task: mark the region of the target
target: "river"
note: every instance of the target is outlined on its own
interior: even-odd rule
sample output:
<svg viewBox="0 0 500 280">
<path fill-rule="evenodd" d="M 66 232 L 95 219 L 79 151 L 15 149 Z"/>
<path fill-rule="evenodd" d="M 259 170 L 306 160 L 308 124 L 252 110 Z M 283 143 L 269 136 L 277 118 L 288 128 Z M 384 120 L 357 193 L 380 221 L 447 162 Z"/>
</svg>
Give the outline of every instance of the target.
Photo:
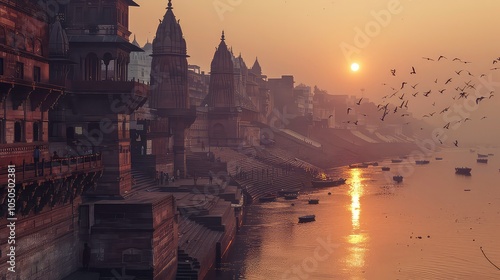
<svg viewBox="0 0 500 280">
<path fill-rule="evenodd" d="M 483 150 L 498 155 L 490 156 L 487 164 L 476 163 L 477 154 L 466 149 L 448 149 L 435 154 L 427 165 L 415 165 L 410 157 L 402 163 L 391 163 L 390 159 L 379 162 L 379 166 L 358 169 L 338 168 L 330 171 L 332 177 L 343 177 L 348 179 L 344 186 L 320 189 L 310 189 L 309 193 L 302 193 L 296 201 L 280 199 L 270 203 L 255 203 L 249 206 L 245 224 L 240 230 L 227 261 L 222 264 L 222 271 L 213 279 L 354 279 L 500 279 L 500 271 L 489 263 L 488 259 L 500 267 L 500 150 Z M 472 176 L 455 175 L 454 167 L 468 166 L 472 168 Z M 315 213 L 317 221 L 299 224 L 298 216 Z M 404 175 L 404 181 L 398 184 L 391 180 L 394 174 Z M 319 198 L 319 205 L 308 204 L 308 198 Z M 392 171 L 382 172 L 381 166 L 390 166 Z M 441 156 L 444 160 L 434 160 L 435 156 Z"/>
</svg>

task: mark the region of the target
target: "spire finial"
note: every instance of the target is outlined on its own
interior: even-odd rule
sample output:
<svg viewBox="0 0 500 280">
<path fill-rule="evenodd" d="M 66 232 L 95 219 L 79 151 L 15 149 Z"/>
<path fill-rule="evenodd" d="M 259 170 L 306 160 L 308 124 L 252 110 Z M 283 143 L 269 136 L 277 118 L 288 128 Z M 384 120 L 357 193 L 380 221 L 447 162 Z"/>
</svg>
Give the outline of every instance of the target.
<svg viewBox="0 0 500 280">
<path fill-rule="evenodd" d="M 224 30 L 222 32 L 221 41 L 225 41 L 225 37 Z"/>
<path fill-rule="evenodd" d="M 168 5 L 167 9 L 169 10 L 173 9 L 172 5 L 171 0 L 168 1 Z"/>
</svg>

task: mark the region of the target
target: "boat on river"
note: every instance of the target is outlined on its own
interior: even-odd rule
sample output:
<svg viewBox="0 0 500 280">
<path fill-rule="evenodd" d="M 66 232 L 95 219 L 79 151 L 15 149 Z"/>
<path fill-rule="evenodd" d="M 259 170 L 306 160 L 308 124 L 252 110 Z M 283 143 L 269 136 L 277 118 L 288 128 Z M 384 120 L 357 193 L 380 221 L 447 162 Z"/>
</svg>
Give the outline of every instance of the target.
<svg viewBox="0 0 500 280">
<path fill-rule="evenodd" d="M 326 178 L 328 179 L 319 179 L 313 180 L 311 181 L 312 185 L 312 187 L 318 188 L 319 187 L 324 187 L 339 186 L 345 184 L 345 183 L 347 179 L 341 178 L 334 180 L 335 179 L 330 179 Z"/>
<path fill-rule="evenodd" d="M 315 221 L 315 215 L 303 215 L 305 216 L 301 216 L 297 219 L 299 219 L 299 223 L 303 223 Z"/>
<path fill-rule="evenodd" d="M 455 173 L 457 174 L 469 176 L 471 175 L 471 168 L 465 167 L 459 167 L 455 168 Z"/>
</svg>

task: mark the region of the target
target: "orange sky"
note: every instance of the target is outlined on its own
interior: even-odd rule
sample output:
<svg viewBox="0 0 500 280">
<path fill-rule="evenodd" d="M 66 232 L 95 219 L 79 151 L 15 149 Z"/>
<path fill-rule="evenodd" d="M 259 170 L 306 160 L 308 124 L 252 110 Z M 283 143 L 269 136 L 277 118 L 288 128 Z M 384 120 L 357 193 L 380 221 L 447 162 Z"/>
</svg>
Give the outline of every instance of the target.
<svg viewBox="0 0 500 280">
<path fill-rule="evenodd" d="M 382 95 L 380 82 L 392 81 L 389 69 L 416 67 L 424 63 L 421 56 L 436 57 L 442 54 L 446 56 L 463 58 L 474 62 L 473 70 L 489 69 L 492 59 L 500 56 L 500 40 L 496 39 L 500 23 L 500 1 L 492 0 L 473 1 L 455 0 L 438 1 L 384 0 L 361 1 L 317 0 L 302 1 L 292 0 L 173 0 L 174 12 L 181 23 L 188 46 L 189 63 L 199 65 L 207 72 L 215 49 L 219 42 L 221 30 L 225 29 L 227 41 L 237 55 L 241 52 L 249 67 L 258 55 L 263 71 L 270 77 L 278 77 L 283 74 L 293 74 L 296 81 L 326 89 L 333 94 L 343 93 L 360 95 L 363 87 L 366 97 Z M 154 36 L 158 22 L 165 12 L 167 0 L 137 0 L 141 7 L 131 9 L 130 30 L 135 33 L 140 44 Z M 353 56 L 361 64 L 361 71 L 354 74 L 349 69 L 350 60 L 344 55 L 341 46 L 349 46 L 358 53 Z M 362 30 L 368 40 L 355 40 L 362 36 L 358 30 Z M 391 16 L 378 21 L 375 14 Z"/>
</svg>

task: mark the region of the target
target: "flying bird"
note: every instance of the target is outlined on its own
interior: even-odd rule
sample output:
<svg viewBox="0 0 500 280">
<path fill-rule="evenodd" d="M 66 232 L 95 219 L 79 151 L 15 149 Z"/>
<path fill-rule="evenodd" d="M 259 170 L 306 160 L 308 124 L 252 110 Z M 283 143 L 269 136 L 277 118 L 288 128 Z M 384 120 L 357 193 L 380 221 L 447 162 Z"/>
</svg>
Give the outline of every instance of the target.
<svg viewBox="0 0 500 280">
<path fill-rule="evenodd" d="M 355 104 L 360 105 L 363 98 L 359 98 L 361 99 Z"/>
<path fill-rule="evenodd" d="M 424 92 L 424 96 L 427 97 L 428 97 L 429 93 L 430 94 L 432 90 L 428 90 L 430 91 Z"/>
<path fill-rule="evenodd" d="M 439 90 L 440 93 L 443 94 L 443 92 L 447 89 L 445 89 Z"/>
<path fill-rule="evenodd" d="M 347 108 L 347 114 L 349 114 L 349 113 L 352 109 L 351 108 Z"/>
<path fill-rule="evenodd" d="M 332 118 L 333 116 L 334 115 L 329 115 L 329 118 Z"/>
<path fill-rule="evenodd" d="M 405 88 L 403 87 L 408 83 L 406 82 L 402 82 L 401 89 Z"/>
<path fill-rule="evenodd" d="M 415 68 L 412 66 L 412 72 L 411 70 L 410 74 L 416 74 Z"/>
<path fill-rule="evenodd" d="M 438 59 L 436 60 L 440 61 L 442 59 L 447 59 L 447 58 L 441 55 L 440 55 Z"/>
<path fill-rule="evenodd" d="M 396 69 L 392 69 L 390 70 L 392 75 L 395 76 L 396 75 L 395 72 L 396 74 Z"/>
<path fill-rule="evenodd" d="M 446 84 L 450 83 L 452 80 L 452 78 L 450 78 L 444 83 Z"/>
<path fill-rule="evenodd" d="M 483 95 L 482 97 L 480 97 L 476 98 L 476 104 L 477 104 L 485 98 Z"/>
<path fill-rule="evenodd" d="M 434 59 L 426 57 L 422 57 L 422 58 L 427 60 L 430 61 L 434 61 Z"/>
<path fill-rule="evenodd" d="M 458 146 L 458 140 L 455 140 L 454 144 L 457 148 Z"/>
<path fill-rule="evenodd" d="M 449 129 L 450 123 L 449 121 L 443 128 L 448 129 Z"/>
<path fill-rule="evenodd" d="M 411 86 L 414 90 L 418 84 L 418 83 L 414 85 L 411 85 Z"/>
</svg>

